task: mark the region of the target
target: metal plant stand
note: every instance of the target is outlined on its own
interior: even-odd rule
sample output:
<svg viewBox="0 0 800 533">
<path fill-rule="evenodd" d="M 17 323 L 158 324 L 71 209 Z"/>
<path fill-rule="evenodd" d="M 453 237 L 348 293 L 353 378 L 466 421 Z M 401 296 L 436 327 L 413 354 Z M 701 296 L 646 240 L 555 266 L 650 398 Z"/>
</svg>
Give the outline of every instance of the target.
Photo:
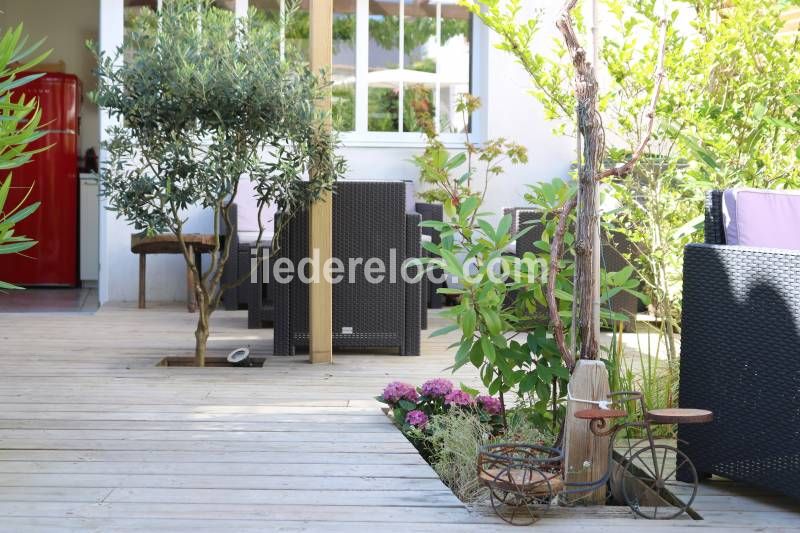
<svg viewBox="0 0 800 533">
<path fill-rule="evenodd" d="M 492 507 L 501 519 L 515 525 L 529 525 L 534 523 L 558 495 L 589 493 L 605 486 L 612 477 L 616 436 L 620 431 L 637 428 L 644 431 L 645 437 L 635 442 L 628 441 L 628 446 L 622 458 L 619 482 L 624 501 L 636 515 L 649 519 L 671 519 L 681 515 L 689 509 L 696 495 L 699 481 L 694 465 L 684 453 L 673 446 L 656 443 L 652 430 L 652 425 L 705 423 L 712 421 L 713 415 L 710 411 L 695 409 L 664 409 L 648 411 L 642 393 L 624 391 L 609 394 L 609 404 L 618 405 L 638 401 L 643 414 L 642 420 L 628 420 L 628 411 L 597 407 L 576 412 L 575 417 L 589 421 L 591 432 L 600 437 L 610 437 L 608 469 L 600 479 L 587 482 L 566 482 L 563 476 L 563 450 L 559 447 L 550 448 L 526 444 L 493 444 L 482 447 L 479 452 L 478 465 L 478 478 L 489 490 Z M 610 426 L 608 420 L 622 420 Z"/>
</svg>

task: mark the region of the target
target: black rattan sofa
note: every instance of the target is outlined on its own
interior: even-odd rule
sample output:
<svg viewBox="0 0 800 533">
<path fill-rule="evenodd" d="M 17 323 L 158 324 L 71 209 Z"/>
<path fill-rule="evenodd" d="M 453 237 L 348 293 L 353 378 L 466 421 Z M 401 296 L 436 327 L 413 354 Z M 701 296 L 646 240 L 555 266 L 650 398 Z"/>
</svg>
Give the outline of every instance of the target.
<svg viewBox="0 0 800 533">
<path fill-rule="evenodd" d="M 421 257 L 420 214 L 408 209 L 406 183 L 398 181 L 341 181 L 336 184 L 333 197 L 333 255 L 348 265 L 351 258 L 381 258 L 388 267 L 392 248 L 396 251 L 396 282 L 370 283 L 359 269 L 353 278 L 355 282 L 344 281 L 333 285 L 333 348 L 394 348 L 402 355 L 419 355 L 421 329 L 424 321 L 423 310 L 422 282 L 407 283 L 401 278 L 399 265 L 407 258 Z M 308 347 L 308 286 L 296 277 L 289 283 L 274 283 L 271 289 L 274 303 L 274 354 L 279 355 L 294 355 L 296 348 Z M 295 265 L 308 254 L 308 212 L 300 212 L 293 217 L 278 237 L 278 248 L 273 261 L 286 257 Z M 347 267 L 346 279 L 351 270 Z"/>
<path fill-rule="evenodd" d="M 706 198 L 705 244 L 692 244 L 685 248 L 680 385 L 681 406 L 711 409 L 715 419 L 711 424 L 679 426 L 679 447 L 687 454 L 701 474 L 715 474 L 734 480 L 750 483 L 800 498 L 800 251 L 726 245 L 722 216 L 722 191 L 715 191 Z"/>
</svg>

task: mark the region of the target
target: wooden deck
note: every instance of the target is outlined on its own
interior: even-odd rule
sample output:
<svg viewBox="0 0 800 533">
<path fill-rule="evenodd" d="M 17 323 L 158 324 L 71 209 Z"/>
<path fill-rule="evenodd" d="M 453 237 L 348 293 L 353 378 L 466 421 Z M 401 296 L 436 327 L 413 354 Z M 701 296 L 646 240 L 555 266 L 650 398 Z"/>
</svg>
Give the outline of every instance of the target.
<svg viewBox="0 0 800 533">
<path fill-rule="evenodd" d="M 105 307 L 96 314 L 0 314 L 0 531 L 125 530 L 172 531 L 176 530 L 495 531 L 501 527 L 496 518 L 463 506 L 386 418 L 373 398 L 389 380 L 400 379 L 417 383 L 436 375 L 446 376 L 452 360 L 448 338 L 425 339 L 422 358 L 385 355 L 336 355 L 334 365 L 308 365 L 306 357 L 268 358 L 264 368 L 243 369 L 155 367 L 161 357 L 191 354 L 194 317 L 178 306 L 140 310 L 127 307 Z M 625 508 L 585 509 L 555 509 L 534 527 L 540 531 L 635 531 L 698 527 L 723 530 L 770 530 L 800 528 L 798 505 L 720 480 L 702 486 L 695 508 L 707 520 L 658 523 L 635 520 Z M 244 312 L 219 312 L 215 315 L 211 351 L 220 355 L 248 343 L 256 355 L 269 355 L 271 330 L 247 330 Z M 467 368 L 454 379 L 474 384 L 477 376 Z"/>
</svg>

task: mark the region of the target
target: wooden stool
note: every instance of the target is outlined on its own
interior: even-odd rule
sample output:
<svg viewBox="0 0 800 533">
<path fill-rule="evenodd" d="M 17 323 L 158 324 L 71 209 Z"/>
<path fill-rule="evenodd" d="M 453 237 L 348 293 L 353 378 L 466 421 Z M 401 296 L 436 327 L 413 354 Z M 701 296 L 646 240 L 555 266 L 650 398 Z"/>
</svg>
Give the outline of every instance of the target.
<svg viewBox="0 0 800 533">
<path fill-rule="evenodd" d="M 589 420 L 621 418 L 627 416 L 628 413 L 624 411 L 615 409 L 603 409 L 599 408 L 591 408 L 582 410 L 575 412 L 574 416 L 579 419 Z"/>
<path fill-rule="evenodd" d="M 713 419 L 713 413 L 707 410 L 684 408 L 672 408 L 670 409 L 659 409 L 648 411 L 645 418 L 652 423 L 657 424 L 678 424 L 701 423 L 711 422 Z"/>
<path fill-rule="evenodd" d="M 146 278 L 146 254 L 182 254 L 183 250 L 177 237 L 173 234 L 159 234 L 152 236 L 147 236 L 143 234 L 136 234 L 131 236 L 131 251 L 139 256 L 139 284 L 138 307 L 143 310 L 146 306 L 145 298 Z M 206 234 L 184 234 L 183 239 L 193 263 L 201 269 L 201 253 L 211 253 L 216 245 L 214 235 Z M 187 265 L 187 308 L 189 312 L 196 312 L 196 297 L 194 287 L 194 279 L 190 265 Z"/>
</svg>

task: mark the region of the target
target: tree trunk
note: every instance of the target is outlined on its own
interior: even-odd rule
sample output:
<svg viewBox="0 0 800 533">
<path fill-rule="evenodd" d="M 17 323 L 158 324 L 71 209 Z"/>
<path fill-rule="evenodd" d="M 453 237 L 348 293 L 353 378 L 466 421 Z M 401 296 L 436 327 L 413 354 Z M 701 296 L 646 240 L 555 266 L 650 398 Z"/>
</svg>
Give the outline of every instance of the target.
<svg viewBox="0 0 800 533">
<path fill-rule="evenodd" d="M 597 83 L 592 74 L 579 77 L 577 90 L 578 94 L 579 127 L 583 142 L 583 163 L 580 167 L 578 197 L 579 209 L 576 225 L 576 282 L 578 333 L 581 348 L 580 359 L 597 360 L 598 353 L 597 324 L 599 317 L 595 308 L 595 291 L 596 287 L 594 254 L 598 253 L 595 244 L 595 237 L 599 227 L 597 196 L 598 182 L 595 177 L 598 169 L 601 150 L 599 138 L 602 138 L 601 127 L 596 113 L 597 99 Z"/>
<path fill-rule="evenodd" d="M 195 345 L 195 366 L 204 368 L 207 349 L 207 343 L 209 335 L 209 309 L 207 303 L 201 299 L 198 302 L 198 321 L 195 333 L 196 344 Z"/>
<path fill-rule="evenodd" d="M 195 299 L 197 303 L 198 320 L 195 335 L 196 342 L 195 347 L 195 366 L 204 368 L 207 350 L 207 343 L 210 332 L 210 317 L 214 308 L 211 302 L 210 295 L 205 283 L 202 278 L 200 266 L 193 263 L 194 278 L 193 289 L 195 293 Z M 224 265 L 217 267 L 221 269 Z"/>
</svg>

